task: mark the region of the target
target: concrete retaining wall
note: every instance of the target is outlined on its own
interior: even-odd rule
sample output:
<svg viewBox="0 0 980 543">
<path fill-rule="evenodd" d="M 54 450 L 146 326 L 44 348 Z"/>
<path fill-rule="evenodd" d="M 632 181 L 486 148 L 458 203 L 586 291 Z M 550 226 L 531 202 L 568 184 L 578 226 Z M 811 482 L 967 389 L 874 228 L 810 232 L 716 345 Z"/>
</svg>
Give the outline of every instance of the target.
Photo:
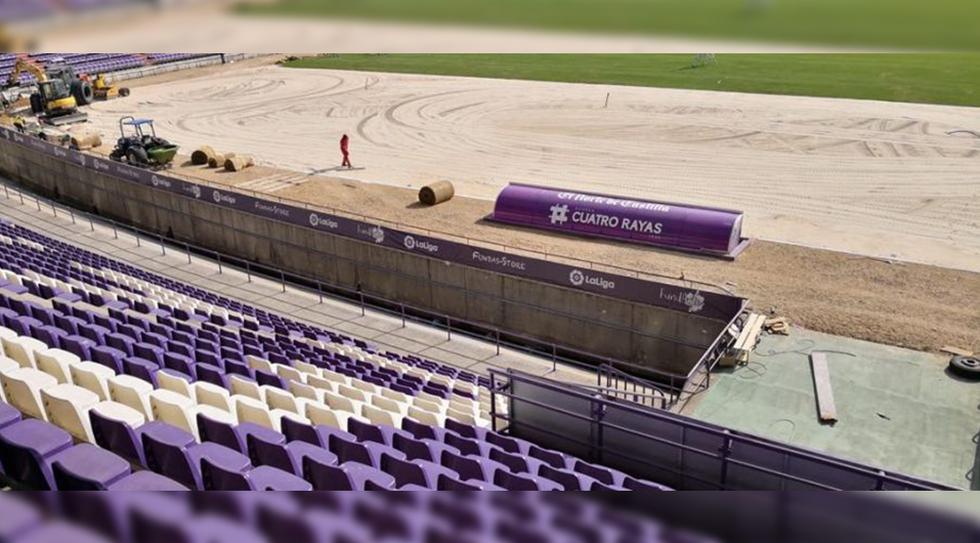
<svg viewBox="0 0 980 543">
<path fill-rule="evenodd" d="M 351 289 L 359 287 L 365 292 L 465 320 L 477 322 L 593 354 L 682 375 L 688 373 L 724 327 L 724 322 L 669 309 L 631 302 L 444 261 L 269 219 L 116 178 L 70 162 L 54 159 L 35 150 L 0 138 L 0 172 L 34 191 L 134 226 L 198 245 Z"/>
</svg>

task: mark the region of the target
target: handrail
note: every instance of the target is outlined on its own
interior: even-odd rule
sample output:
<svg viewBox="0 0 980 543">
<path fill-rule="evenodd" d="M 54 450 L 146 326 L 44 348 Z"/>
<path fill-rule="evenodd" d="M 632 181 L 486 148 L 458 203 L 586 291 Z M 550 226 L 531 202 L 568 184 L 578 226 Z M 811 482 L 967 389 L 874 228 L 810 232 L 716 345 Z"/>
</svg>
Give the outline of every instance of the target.
<svg viewBox="0 0 980 543">
<path fill-rule="evenodd" d="M 664 390 L 661 385 L 649 380 L 624 372 L 609 364 L 604 363 L 599 366 L 597 374 L 600 384 L 597 388 L 601 388 L 614 391 L 612 395 L 618 399 L 625 399 L 639 404 L 638 398 L 651 398 L 659 400 L 663 409 L 671 409 L 679 399 L 685 386 L 678 390 L 671 379 L 670 391 Z M 644 390 L 654 390 L 661 396 L 636 391 L 638 385 Z M 618 385 L 621 381 L 626 385 L 623 387 L 609 387 L 610 382 L 614 382 Z M 632 391 L 628 390 L 631 384 L 635 387 Z M 600 386 L 604 378 L 606 386 Z"/>
<path fill-rule="evenodd" d="M 791 455 L 795 458 L 840 469 L 881 482 L 885 482 L 923 489 L 955 490 L 957 488 L 899 473 L 889 472 L 856 462 L 831 456 L 827 454 L 718 426 L 667 411 L 647 408 L 638 404 L 614 402 L 580 392 L 574 387 L 549 379 L 528 374 L 519 370 L 509 369 L 505 371 L 491 368 L 491 395 L 502 394 L 511 399 L 515 398 L 512 388 L 513 380 L 519 380 L 573 397 L 609 406 L 651 419 L 689 428 L 725 440 L 731 440 L 733 445 L 743 444 L 777 453 Z M 670 445 L 699 454 L 709 454 L 689 445 L 603 421 L 600 415 L 590 417 L 553 405 L 526 398 L 516 397 L 520 401 L 582 420 L 589 420 L 601 426 L 610 428 L 616 431 Z M 753 465 L 741 459 L 724 457 L 724 461 L 765 472 L 769 469 Z M 770 473 L 798 482 L 821 485 L 816 482 L 777 472 Z M 497 414 L 495 410 L 490 415 L 511 422 L 512 416 Z M 604 453 L 617 454 L 617 451 L 603 449 Z M 492 406 L 496 407 L 496 398 L 492 398 Z M 596 413 L 604 413 L 605 409 L 592 411 Z M 566 439 L 574 439 L 566 435 L 558 435 Z M 526 427 L 529 423 L 517 421 Z M 534 428 L 539 431 L 548 431 L 541 428 Z"/>
</svg>

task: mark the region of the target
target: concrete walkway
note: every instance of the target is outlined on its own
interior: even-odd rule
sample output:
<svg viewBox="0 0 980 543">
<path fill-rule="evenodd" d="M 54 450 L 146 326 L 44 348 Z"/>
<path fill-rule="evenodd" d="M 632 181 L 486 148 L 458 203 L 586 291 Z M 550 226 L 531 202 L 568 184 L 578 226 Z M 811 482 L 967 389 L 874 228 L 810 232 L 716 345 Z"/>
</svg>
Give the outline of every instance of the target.
<svg viewBox="0 0 980 543">
<path fill-rule="evenodd" d="M 413 354 L 485 375 L 489 368 L 512 368 L 564 382 L 596 386 L 595 371 L 583 370 L 514 349 L 479 340 L 456 332 L 449 334 L 445 328 L 402 321 L 401 317 L 369 309 L 362 309 L 359 305 L 326 296 L 322 298 L 314 291 L 268 279 L 247 274 L 245 270 L 223 265 L 214 260 L 171 248 L 161 248 L 160 242 L 137 238 L 131 231 L 116 230 L 111 224 L 94 221 L 80 214 L 74 217 L 64 209 L 53 208 L 50 202 L 40 198 L 40 206 L 32 194 L 15 189 L 12 182 L 0 177 L 0 217 L 77 246 L 177 280 L 185 282 L 296 320 L 339 331 L 375 344 L 381 348 Z"/>
<path fill-rule="evenodd" d="M 793 328 L 789 336 L 765 335 L 747 365 L 730 370 L 720 370 L 713 375 L 711 388 L 697 397 L 689 414 L 699 419 L 879 467 L 962 488 L 980 489 L 980 474 L 972 476 L 980 467 L 977 441 L 980 428 L 980 383 L 965 381 L 946 372 L 947 357 Z M 824 425 L 818 419 L 809 354 L 817 350 L 826 352 L 838 422 Z"/>
</svg>

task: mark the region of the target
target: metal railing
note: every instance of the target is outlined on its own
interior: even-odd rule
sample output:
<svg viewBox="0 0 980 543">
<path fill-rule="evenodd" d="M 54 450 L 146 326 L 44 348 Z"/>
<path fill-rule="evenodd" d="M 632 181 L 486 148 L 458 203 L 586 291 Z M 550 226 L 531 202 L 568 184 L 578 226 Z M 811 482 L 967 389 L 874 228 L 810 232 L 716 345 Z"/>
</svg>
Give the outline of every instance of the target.
<svg viewBox="0 0 980 543">
<path fill-rule="evenodd" d="M 622 371 L 608 364 L 601 364 L 597 370 L 597 390 L 608 397 L 631 402 L 650 407 L 665 409 L 672 409 L 683 393 L 683 387 L 677 388 L 672 379 L 666 388 L 653 382 Z"/>
<path fill-rule="evenodd" d="M 957 488 L 884 470 L 685 417 L 668 411 L 653 409 L 579 390 L 565 384 L 513 370 L 490 369 L 491 417 L 494 431 L 506 430 L 517 437 L 531 438 L 540 445 L 575 454 L 585 450 L 589 460 L 627 471 L 637 477 L 646 478 L 645 473 L 659 473 L 665 475 L 660 482 L 683 489 L 758 490 L 814 489 L 823 490 L 954 490 Z M 614 411 L 644 422 L 647 431 L 606 420 Z M 515 392 L 515 383 L 546 391 L 539 397 Z M 748 459 L 747 451 L 754 451 L 759 455 L 782 460 L 762 463 Z M 588 425 L 587 431 L 575 432 L 572 428 L 574 420 Z M 622 447 L 624 436 L 633 441 L 629 451 Z M 566 406 L 589 405 L 583 412 L 571 410 Z M 613 432 L 620 447 L 606 443 Z M 507 409 L 501 410 L 498 396 L 506 399 Z M 532 416 L 524 415 L 529 411 L 536 411 Z M 636 466 L 633 471 L 623 466 Z M 794 465 L 800 472 L 791 472 Z"/>
<path fill-rule="evenodd" d="M 121 232 L 133 236 L 138 247 L 142 247 L 145 240 L 160 247 L 161 256 L 166 256 L 169 248 L 183 251 L 189 265 L 193 254 L 214 260 L 221 275 L 228 266 L 237 268 L 245 273 L 247 282 L 251 283 L 254 277 L 259 276 L 279 282 L 284 293 L 288 286 L 316 294 L 321 305 L 326 295 L 355 302 L 364 316 L 367 308 L 400 318 L 404 328 L 409 321 L 430 326 L 442 326 L 446 331 L 448 341 L 456 333 L 484 341 L 492 341 L 499 356 L 502 346 L 529 353 L 551 361 L 552 367 L 548 374 L 557 372 L 559 363 L 588 373 L 594 373 L 598 388 L 609 394 L 623 397 L 634 396 L 648 405 L 659 403 L 658 407 L 669 409 L 675 404 L 687 385 L 688 375 L 673 373 L 610 358 L 481 323 L 453 317 L 447 314 L 426 309 L 279 268 L 259 263 L 132 226 L 101 215 L 97 216 L 11 186 L 0 177 L 6 199 L 17 198 L 21 205 L 34 206 L 40 212 L 49 207 L 56 218 L 59 213 L 69 216 L 74 226 L 80 220 L 87 221 L 90 231 L 94 232 L 96 223 L 110 226 L 117 240 Z M 633 378 L 651 390 L 639 392 L 629 382 L 629 374 L 616 368 L 624 368 L 655 377 L 660 384 L 638 378 Z M 604 371 L 615 370 L 618 378 L 602 386 Z M 614 386 L 624 386 L 623 390 L 617 391 Z M 667 400 L 655 402 L 662 397 Z"/>
</svg>

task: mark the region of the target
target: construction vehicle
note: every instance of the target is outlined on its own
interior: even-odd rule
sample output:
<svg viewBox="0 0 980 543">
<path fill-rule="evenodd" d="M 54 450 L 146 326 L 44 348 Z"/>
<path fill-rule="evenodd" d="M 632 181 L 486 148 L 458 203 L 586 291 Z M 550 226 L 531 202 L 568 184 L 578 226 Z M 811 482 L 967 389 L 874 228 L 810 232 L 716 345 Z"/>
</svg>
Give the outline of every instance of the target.
<svg viewBox="0 0 980 543">
<path fill-rule="evenodd" d="M 129 96 L 130 92 L 130 88 L 115 86 L 108 82 L 104 74 L 99 74 L 92 83 L 93 90 L 95 99 L 100 100 L 107 100 Z"/>
<path fill-rule="evenodd" d="M 76 73 L 75 68 L 67 64 L 53 63 L 45 66 L 45 71 L 49 80 L 58 79 L 62 80 L 71 93 L 79 106 L 83 106 L 91 104 L 94 100 L 94 92 L 93 85 L 86 75 L 83 77 Z"/>
<path fill-rule="evenodd" d="M 77 122 L 87 121 L 87 114 L 78 111 L 78 102 L 73 94 L 73 88 L 60 77 L 49 78 L 46 72 L 34 63 L 25 58 L 20 58 L 16 62 L 7 82 L 8 86 L 17 86 L 20 82 L 20 76 L 25 71 L 33 75 L 36 81 L 37 91 L 32 93 L 29 100 L 31 112 L 38 116 L 40 120 L 56 126 Z M 91 85 L 88 92 L 91 93 Z"/>
<path fill-rule="evenodd" d="M 134 166 L 152 169 L 160 169 L 169 167 L 177 152 L 178 146 L 156 135 L 153 121 L 149 119 L 138 119 L 131 116 L 119 118 L 120 136 L 116 146 L 110 154 L 110 159 L 120 162 L 124 161 Z M 127 135 L 125 127 L 131 127 L 133 135 Z M 150 133 L 145 132 L 144 127 L 149 127 Z"/>
</svg>

